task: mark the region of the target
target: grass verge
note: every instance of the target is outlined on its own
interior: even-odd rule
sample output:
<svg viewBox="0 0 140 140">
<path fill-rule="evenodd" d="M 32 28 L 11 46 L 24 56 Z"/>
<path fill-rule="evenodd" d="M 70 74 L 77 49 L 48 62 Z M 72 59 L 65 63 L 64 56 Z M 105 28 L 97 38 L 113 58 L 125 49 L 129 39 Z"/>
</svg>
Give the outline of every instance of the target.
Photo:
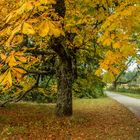
<svg viewBox="0 0 140 140">
<path fill-rule="evenodd" d="M 140 94 L 136 93 L 123 92 L 121 91 L 122 92 L 116 91 L 112 91 L 119 94 L 124 95 L 135 98 L 140 99 Z"/>
<path fill-rule="evenodd" d="M 5 108 L 0 108 L 0 140 L 14 140 L 18 139 L 25 140 L 29 139 L 32 140 L 86 140 L 118 140 L 116 139 L 123 140 L 136 140 L 140 139 L 140 122 L 134 115 L 121 105 L 115 101 L 111 99 L 107 98 L 103 98 L 99 99 L 80 99 L 74 100 L 74 113 L 72 117 L 67 117 L 59 118 L 54 115 L 55 108 L 54 110 L 55 104 L 46 104 L 42 105 L 25 103 L 14 104 L 10 105 Z"/>
</svg>

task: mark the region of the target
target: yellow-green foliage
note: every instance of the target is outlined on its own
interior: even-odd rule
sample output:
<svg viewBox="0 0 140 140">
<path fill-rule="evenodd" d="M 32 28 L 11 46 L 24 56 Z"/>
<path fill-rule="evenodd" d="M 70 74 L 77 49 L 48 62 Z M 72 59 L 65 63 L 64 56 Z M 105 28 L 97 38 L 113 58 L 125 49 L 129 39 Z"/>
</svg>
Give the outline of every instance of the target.
<svg viewBox="0 0 140 140">
<path fill-rule="evenodd" d="M 107 71 L 110 76 L 115 75 L 119 73 L 125 67 L 125 63 L 128 57 L 136 55 L 137 49 L 136 43 L 132 40 L 132 36 L 135 31 L 139 37 L 139 33 L 134 28 L 140 24 L 136 22 L 139 16 L 139 0 L 133 0 L 132 1 L 126 0 L 97 0 L 70 0 L 65 0 L 66 8 L 66 14 L 65 18 L 60 17 L 54 10 L 53 5 L 55 5 L 57 1 L 53 0 L 19 0 L 19 2 L 15 1 L 5 0 L 0 2 L 0 6 L 2 7 L 0 14 L 2 18 L 0 18 L 0 45 L 3 46 L 0 50 L 4 55 L 1 56 L 2 62 L 0 66 L 2 70 L 6 65 L 6 68 L 2 71 L 0 79 L 0 83 L 6 87 L 11 87 L 14 80 L 20 80 L 21 75 L 25 74 L 21 67 L 29 68 L 29 66 L 33 65 L 37 62 L 41 62 L 41 57 L 34 57 L 26 53 L 27 48 L 25 47 L 19 49 L 19 44 L 23 41 L 24 35 L 27 35 L 35 41 L 38 46 L 40 50 L 47 50 L 49 43 L 51 37 L 59 38 L 61 36 L 65 36 L 65 47 L 71 48 L 72 50 L 77 49 L 89 49 L 93 44 L 98 44 L 98 48 L 96 50 L 95 54 L 101 54 L 103 58 L 100 60 L 99 67 L 98 71 L 96 73 L 98 76 L 102 74 L 103 70 Z M 67 38 L 66 33 L 75 33 L 76 35 L 73 41 Z M 20 59 L 17 58 L 17 53 L 20 54 Z M 114 78 L 110 78 L 111 80 Z"/>
</svg>

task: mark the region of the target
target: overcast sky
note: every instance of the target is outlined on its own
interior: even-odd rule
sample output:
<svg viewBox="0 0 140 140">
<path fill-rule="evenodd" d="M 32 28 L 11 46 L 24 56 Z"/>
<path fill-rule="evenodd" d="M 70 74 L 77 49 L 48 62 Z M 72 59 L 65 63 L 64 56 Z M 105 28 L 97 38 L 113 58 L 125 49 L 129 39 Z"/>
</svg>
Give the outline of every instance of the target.
<svg viewBox="0 0 140 140">
<path fill-rule="evenodd" d="M 134 62 L 128 67 L 128 71 L 132 71 L 137 67 L 137 63 L 135 62 Z"/>
</svg>

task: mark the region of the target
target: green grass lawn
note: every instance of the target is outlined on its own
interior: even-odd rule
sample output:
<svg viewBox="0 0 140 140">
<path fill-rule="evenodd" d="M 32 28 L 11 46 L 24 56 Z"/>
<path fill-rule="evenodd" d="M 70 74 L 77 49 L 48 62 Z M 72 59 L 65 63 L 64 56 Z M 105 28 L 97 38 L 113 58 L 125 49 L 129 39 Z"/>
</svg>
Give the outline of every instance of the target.
<svg viewBox="0 0 140 140">
<path fill-rule="evenodd" d="M 140 94 L 136 93 L 132 93 L 122 92 L 115 91 L 115 93 L 121 94 L 124 95 L 135 98 L 140 99 Z M 113 92 L 114 92 L 114 91 L 113 90 Z"/>
<path fill-rule="evenodd" d="M 140 122 L 132 113 L 112 99 L 106 98 L 102 98 L 100 99 L 80 99 L 74 100 L 73 107 L 74 105 L 74 113 L 72 117 L 67 117 L 59 118 L 54 115 L 55 109 L 55 104 L 40 104 L 22 103 L 9 105 L 4 108 L 0 108 L 0 140 L 140 140 Z"/>
</svg>

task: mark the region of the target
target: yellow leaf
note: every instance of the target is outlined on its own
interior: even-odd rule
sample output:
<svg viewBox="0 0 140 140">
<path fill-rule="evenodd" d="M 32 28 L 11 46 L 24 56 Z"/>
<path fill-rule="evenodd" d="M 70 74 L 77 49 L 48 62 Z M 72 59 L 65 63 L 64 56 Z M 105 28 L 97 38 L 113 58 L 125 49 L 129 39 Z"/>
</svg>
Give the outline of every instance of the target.
<svg viewBox="0 0 140 140">
<path fill-rule="evenodd" d="M 13 44 L 15 44 L 11 46 L 15 47 L 18 46 L 22 41 L 23 43 L 23 36 L 21 35 L 16 35 L 13 40 L 12 43 Z"/>
<path fill-rule="evenodd" d="M 15 55 L 17 56 L 21 56 L 25 53 L 21 52 L 15 52 Z"/>
<path fill-rule="evenodd" d="M 20 62 L 25 63 L 26 63 L 27 59 L 25 57 L 19 56 L 21 57 L 17 56 L 16 57 Z"/>
<path fill-rule="evenodd" d="M 107 72 L 107 73 L 103 75 L 103 82 L 110 83 L 112 83 L 114 81 L 115 77 L 114 76 L 111 72 Z"/>
<path fill-rule="evenodd" d="M 125 56 L 127 56 L 132 55 L 130 56 L 135 55 L 136 51 L 134 46 L 128 45 L 124 46 L 123 45 L 120 49 L 120 52 Z"/>
<path fill-rule="evenodd" d="M 8 69 L 4 74 L 0 75 L 0 83 L 4 80 L 8 73 Z"/>
<path fill-rule="evenodd" d="M 8 39 L 5 44 L 7 47 L 10 47 L 10 45 L 12 41 L 16 34 L 17 33 L 21 30 L 21 25 L 18 25 L 12 32 L 9 38 Z"/>
<path fill-rule="evenodd" d="M 13 54 L 11 55 L 7 58 L 6 63 L 8 63 L 9 66 L 12 67 L 17 65 L 14 55 Z"/>
<path fill-rule="evenodd" d="M 113 44 L 113 48 L 115 48 L 116 49 L 121 47 L 120 43 L 118 42 L 117 42 Z"/>
<path fill-rule="evenodd" d="M 14 70 L 19 73 L 24 74 L 26 73 L 26 71 L 20 68 L 14 68 L 11 70 Z"/>
<path fill-rule="evenodd" d="M 11 71 L 9 71 L 7 76 L 7 80 L 9 84 L 8 86 L 10 86 L 8 87 L 12 86 L 12 80 Z"/>
<path fill-rule="evenodd" d="M 4 60 L 5 61 L 7 57 L 5 54 L 1 53 L 1 57 L 3 61 Z"/>
<path fill-rule="evenodd" d="M 111 41 L 113 41 L 109 38 L 107 38 L 103 43 L 104 45 L 109 46 L 111 45 Z"/>
<path fill-rule="evenodd" d="M 61 34 L 61 30 L 58 28 L 54 29 L 53 30 L 54 37 L 59 37 Z"/>
<path fill-rule="evenodd" d="M 16 76 L 17 81 L 20 81 L 22 77 L 22 74 L 27 73 L 25 71 L 19 68 L 12 68 L 12 70 L 14 74 L 15 78 Z"/>
<path fill-rule="evenodd" d="M 99 68 L 95 73 L 95 75 L 100 76 L 101 76 L 102 72 L 101 68 L 100 70 Z"/>
<path fill-rule="evenodd" d="M 55 4 L 57 2 L 54 0 L 40 0 L 40 3 L 43 4 Z"/>
<path fill-rule="evenodd" d="M 63 34 L 62 30 L 57 27 L 54 23 L 50 22 L 49 21 L 50 34 L 50 35 L 54 35 L 54 37 L 58 37 L 62 34 Z"/>
<path fill-rule="evenodd" d="M 15 13 L 13 12 L 11 12 L 6 18 L 5 24 L 6 23 L 8 23 L 13 17 Z"/>
<path fill-rule="evenodd" d="M 114 67 L 111 68 L 112 73 L 116 75 L 120 73 L 120 70 Z"/>
<path fill-rule="evenodd" d="M 4 79 L 3 77 L 3 80 L 1 82 L 2 85 L 6 85 L 6 87 L 11 87 L 12 86 L 12 82 L 11 71 L 9 70 L 7 71 L 3 74 Z M 6 73 L 6 74 L 5 75 L 5 73 Z"/>
<path fill-rule="evenodd" d="M 24 22 L 23 26 L 22 33 L 29 35 L 30 34 L 35 34 L 35 32 L 32 26 L 33 25 L 27 24 L 29 23 Z"/>
<path fill-rule="evenodd" d="M 25 3 L 24 7 L 26 12 L 30 11 L 34 8 L 34 4 L 33 1 L 28 1 L 30 2 Z"/>
<path fill-rule="evenodd" d="M 25 2 L 20 8 L 15 11 L 15 12 L 17 15 L 21 15 L 25 12 L 29 12 L 30 11 L 34 8 L 34 4 L 33 1 L 28 1 L 30 2 Z"/>
<path fill-rule="evenodd" d="M 39 28 L 40 30 L 39 31 L 39 35 L 42 37 L 44 37 L 48 35 L 49 31 L 49 26 L 48 22 L 42 22 Z"/>
</svg>

